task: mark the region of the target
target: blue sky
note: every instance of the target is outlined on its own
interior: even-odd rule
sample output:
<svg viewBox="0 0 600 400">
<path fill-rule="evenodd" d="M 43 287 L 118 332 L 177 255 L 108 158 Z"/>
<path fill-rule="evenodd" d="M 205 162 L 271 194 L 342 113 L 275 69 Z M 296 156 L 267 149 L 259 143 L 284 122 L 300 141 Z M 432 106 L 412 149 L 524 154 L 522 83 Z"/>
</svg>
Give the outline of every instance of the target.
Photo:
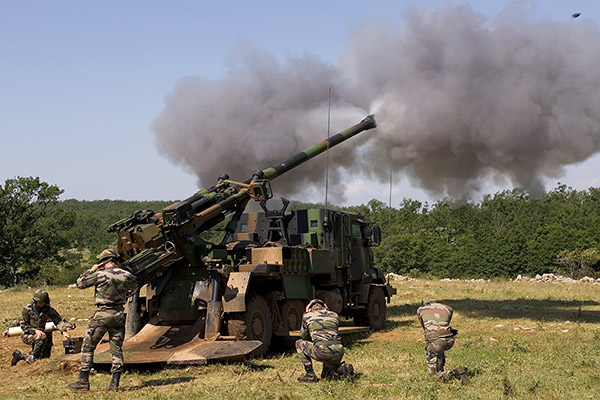
<svg viewBox="0 0 600 400">
<path fill-rule="evenodd" d="M 366 24 L 384 20 L 401 23 L 403 10 L 409 6 L 439 9 L 446 1 L 379 1 L 369 4 L 357 1 L 253 1 L 249 2 L 155 1 L 113 1 L 91 2 L 72 1 L 30 2 L 1 0 L 0 5 L 0 132 L 2 154 L 0 161 L 0 181 L 17 176 L 36 176 L 65 190 L 62 199 L 180 199 L 191 195 L 198 187 L 197 178 L 181 165 L 174 165 L 157 150 L 151 125 L 164 109 L 167 98 L 182 77 L 197 76 L 219 81 L 226 74 L 229 53 L 239 41 L 245 41 L 280 58 L 312 54 L 325 63 L 336 65 L 350 36 Z M 600 17 L 600 4 L 593 1 L 531 1 L 534 16 L 568 21 L 572 13 L 581 12 L 583 18 L 597 22 Z M 545 181 L 547 188 L 552 188 L 559 181 L 580 190 L 600 185 L 600 157 L 594 156 L 581 164 L 567 167 L 564 177 Z M 349 177 L 346 204 L 359 204 L 375 198 L 388 202 L 388 185 L 357 177 Z M 406 197 L 433 202 L 437 199 L 411 184 L 400 171 L 394 171 L 393 204 Z M 510 1 L 469 1 L 475 11 L 492 16 L 505 9 Z M 490 192 L 511 188 L 489 184 L 485 189 Z M 301 200 L 323 201 L 317 196 Z"/>
</svg>

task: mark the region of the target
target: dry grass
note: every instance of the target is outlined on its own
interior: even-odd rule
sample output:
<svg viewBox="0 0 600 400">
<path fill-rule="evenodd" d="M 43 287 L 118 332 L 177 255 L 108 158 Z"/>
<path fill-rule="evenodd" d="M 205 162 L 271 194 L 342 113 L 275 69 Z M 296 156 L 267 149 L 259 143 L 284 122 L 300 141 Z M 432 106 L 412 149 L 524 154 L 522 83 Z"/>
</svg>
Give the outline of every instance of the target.
<svg viewBox="0 0 600 400">
<path fill-rule="evenodd" d="M 80 396 L 86 398 L 180 399 L 315 399 L 319 398 L 376 399 L 594 399 L 600 392 L 600 286 L 521 282 L 470 282 L 417 280 L 394 283 L 399 292 L 389 306 L 389 318 L 384 330 L 365 337 L 345 337 L 347 350 L 345 359 L 353 364 L 361 375 L 356 382 L 320 382 L 316 384 L 299 384 L 295 379 L 302 375 L 302 367 L 292 351 L 271 354 L 268 358 L 239 364 L 214 364 L 203 367 L 169 368 L 143 371 L 130 369 L 121 380 L 124 393 L 111 394 L 104 391 L 110 379 L 109 373 L 101 372 L 91 377 L 92 392 Z M 0 383 L 0 392 L 11 398 L 54 398 L 73 397 L 65 385 L 77 377 L 76 371 L 65 369 L 59 358 L 62 348 L 59 334 L 54 333 L 55 349 L 52 358 L 29 365 L 22 362 L 11 368 L 9 362 L 13 349 L 28 350 L 18 338 L 0 338 L 0 371 L 4 378 Z M 455 347 L 447 353 L 447 367 L 464 365 L 475 373 L 470 383 L 441 384 L 427 375 L 424 358 L 422 333 L 415 316 L 416 308 L 428 299 L 438 299 L 456 308 L 452 326 L 460 331 Z M 92 289 L 50 288 L 52 304 L 66 317 L 88 318 L 93 312 Z M 18 317 L 21 307 L 29 301 L 33 290 L 17 290 L 0 293 L 0 320 L 6 327 L 10 320 Z M 87 322 L 81 320 L 74 334 L 82 336 Z"/>
</svg>

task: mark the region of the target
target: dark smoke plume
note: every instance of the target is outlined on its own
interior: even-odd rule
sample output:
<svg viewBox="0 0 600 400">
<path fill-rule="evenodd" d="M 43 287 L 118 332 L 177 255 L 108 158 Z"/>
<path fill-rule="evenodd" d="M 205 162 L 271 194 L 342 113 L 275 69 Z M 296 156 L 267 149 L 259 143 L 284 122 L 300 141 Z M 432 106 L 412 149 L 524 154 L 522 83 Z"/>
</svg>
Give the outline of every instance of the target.
<svg viewBox="0 0 600 400">
<path fill-rule="evenodd" d="M 225 80 L 211 81 L 198 77 L 181 79 L 168 99 L 165 109 L 154 123 L 158 146 L 173 160 L 196 173 L 202 186 L 210 185 L 223 170 L 235 178 L 244 179 L 257 169 L 276 163 L 326 136 L 328 88 L 332 87 L 332 134 L 352 125 L 373 111 L 379 126 L 375 132 L 367 132 L 331 151 L 331 164 L 338 167 L 330 181 L 335 184 L 337 200 L 344 196 L 339 172 L 367 173 L 385 183 L 391 169 L 405 173 L 414 184 L 437 196 L 467 198 L 488 181 L 520 187 L 535 193 L 543 192 L 542 177 L 559 177 L 566 165 L 581 162 L 600 149 L 600 35 L 594 22 L 582 20 L 532 20 L 526 11 L 514 6 L 490 21 L 466 5 L 453 5 L 438 11 L 409 9 L 401 25 L 381 22 L 367 26 L 351 37 L 336 69 L 309 56 L 289 60 L 283 65 L 268 53 L 242 43 L 232 51 L 236 56 Z M 276 193 L 292 195 L 323 189 L 324 156 L 277 180 Z"/>
</svg>

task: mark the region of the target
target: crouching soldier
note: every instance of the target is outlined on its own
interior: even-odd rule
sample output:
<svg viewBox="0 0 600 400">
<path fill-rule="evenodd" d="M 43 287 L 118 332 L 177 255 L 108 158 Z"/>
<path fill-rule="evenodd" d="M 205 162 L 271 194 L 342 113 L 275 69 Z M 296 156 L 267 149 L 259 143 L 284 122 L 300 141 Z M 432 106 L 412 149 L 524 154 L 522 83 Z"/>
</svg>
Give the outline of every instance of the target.
<svg viewBox="0 0 600 400">
<path fill-rule="evenodd" d="M 112 359 L 112 377 L 108 390 L 117 392 L 119 385 L 120 377 L 124 369 L 122 346 L 124 338 L 125 324 L 124 305 L 128 298 L 130 291 L 134 289 L 136 285 L 135 276 L 123 269 L 118 262 L 118 253 L 112 249 L 106 249 L 99 255 L 99 263 L 93 266 L 82 274 L 77 280 L 77 287 L 83 289 L 95 285 L 95 299 L 96 311 L 89 323 L 83 342 L 81 356 L 79 380 L 68 385 L 70 389 L 78 391 L 89 391 L 89 374 L 93 364 L 93 353 L 103 336 L 108 332 Z"/>
<path fill-rule="evenodd" d="M 458 378 L 464 381 L 468 381 L 469 377 L 465 368 L 459 367 L 450 371 L 444 371 L 445 361 L 445 351 L 453 347 L 455 341 L 454 337 L 457 335 L 458 331 L 449 326 L 453 314 L 453 310 L 450 306 L 439 303 L 433 301 L 429 301 L 417 310 L 417 316 L 424 330 L 426 344 L 425 349 L 427 353 L 426 359 L 429 375 L 438 377 L 442 381 L 448 381 L 454 378 Z"/>
<path fill-rule="evenodd" d="M 344 349 L 338 331 L 339 321 L 338 316 L 335 312 L 329 311 L 325 302 L 319 299 L 313 299 L 308 304 L 302 319 L 301 332 L 301 338 L 296 343 L 296 349 L 306 371 L 306 374 L 298 379 L 299 382 L 315 382 L 319 381 L 313 370 L 312 360 L 323 362 L 322 379 L 328 379 L 345 378 L 352 381 L 355 375 L 352 364 L 346 364 L 341 361 L 344 354 Z"/>
<path fill-rule="evenodd" d="M 24 343 L 32 346 L 31 352 L 26 355 L 17 350 L 13 351 L 13 357 L 11 361 L 11 366 L 15 365 L 21 360 L 32 363 L 39 359 L 49 358 L 53 344 L 52 337 L 52 332 L 45 333 L 45 327 L 47 322 L 53 322 L 58 330 L 61 332 L 65 339 L 69 339 L 70 336 L 66 332 L 71 326 L 55 309 L 50 306 L 50 298 L 47 291 L 40 289 L 35 292 L 32 299 L 32 302 L 23 308 L 20 323 L 20 327 L 23 332 L 22 337 Z"/>
</svg>

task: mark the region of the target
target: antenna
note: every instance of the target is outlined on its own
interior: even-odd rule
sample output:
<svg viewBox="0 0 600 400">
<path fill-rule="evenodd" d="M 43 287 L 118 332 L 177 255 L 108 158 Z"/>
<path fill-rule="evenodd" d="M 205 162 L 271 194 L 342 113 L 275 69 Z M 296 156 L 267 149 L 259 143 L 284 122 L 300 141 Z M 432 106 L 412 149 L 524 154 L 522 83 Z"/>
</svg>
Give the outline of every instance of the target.
<svg viewBox="0 0 600 400">
<path fill-rule="evenodd" d="M 325 185 L 326 183 L 325 198 L 325 210 L 329 209 L 328 208 L 328 185 L 329 163 L 329 149 L 330 127 L 331 105 L 331 94 L 332 90 L 330 86 L 329 89 L 328 109 L 327 132 L 327 136 L 326 159 L 326 180 Z"/>
</svg>

